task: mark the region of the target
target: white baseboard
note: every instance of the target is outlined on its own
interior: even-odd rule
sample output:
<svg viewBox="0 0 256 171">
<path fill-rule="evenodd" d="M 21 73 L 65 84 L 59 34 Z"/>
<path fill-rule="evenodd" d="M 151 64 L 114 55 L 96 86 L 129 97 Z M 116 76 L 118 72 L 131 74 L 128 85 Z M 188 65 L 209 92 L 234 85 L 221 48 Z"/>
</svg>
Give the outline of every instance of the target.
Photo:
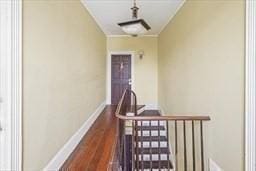
<svg viewBox="0 0 256 171">
<path fill-rule="evenodd" d="M 164 109 L 160 106 L 158 106 L 158 109 L 161 115 L 164 115 L 165 113 Z"/>
<path fill-rule="evenodd" d="M 223 171 L 210 157 L 209 159 L 209 171 Z"/>
<path fill-rule="evenodd" d="M 83 137 L 87 132 L 94 122 L 98 117 L 101 113 L 105 107 L 105 100 L 104 102 L 100 104 L 93 114 L 86 120 L 80 128 L 68 141 L 58 152 L 48 164 L 44 169 L 44 171 L 55 171 L 59 170 L 66 160 L 76 147 Z"/>
<path fill-rule="evenodd" d="M 145 104 L 145 110 L 158 110 L 158 105 L 157 104 L 149 103 L 147 104 Z"/>
</svg>

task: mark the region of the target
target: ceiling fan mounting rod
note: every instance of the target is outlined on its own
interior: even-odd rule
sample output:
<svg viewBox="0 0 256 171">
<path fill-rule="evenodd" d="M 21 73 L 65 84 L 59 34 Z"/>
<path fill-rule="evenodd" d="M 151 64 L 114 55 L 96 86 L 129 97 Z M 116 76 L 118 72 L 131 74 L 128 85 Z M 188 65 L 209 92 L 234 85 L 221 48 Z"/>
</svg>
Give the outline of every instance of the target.
<svg viewBox="0 0 256 171">
<path fill-rule="evenodd" d="M 132 12 L 132 17 L 133 19 L 137 19 L 138 17 L 138 11 L 139 9 L 136 5 L 136 0 L 134 0 L 134 6 L 131 8 Z"/>
</svg>

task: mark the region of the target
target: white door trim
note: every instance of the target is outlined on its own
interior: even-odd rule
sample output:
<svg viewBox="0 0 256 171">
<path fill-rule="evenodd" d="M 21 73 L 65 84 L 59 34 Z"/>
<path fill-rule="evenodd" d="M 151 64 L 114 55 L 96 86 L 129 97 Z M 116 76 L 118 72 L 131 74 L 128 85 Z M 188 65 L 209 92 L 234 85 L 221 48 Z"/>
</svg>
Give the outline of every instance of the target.
<svg viewBox="0 0 256 171">
<path fill-rule="evenodd" d="M 0 156 L 0 162 L 5 162 L 0 164 L 0 170 L 9 170 L 22 171 L 22 0 L 9 0 L 7 1 L 0 1 L 0 53 L 1 81 L 0 96 L 2 101 L 1 106 L 2 113 L 0 118 L 2 127 L 1 135 L 5 141 L 3 145 L 5 148 L 5 156 Z"/>
<path fill-rule="evenodd" d="M 117 54 L 131 55 L 131 78 L 132 82 L 131 89 L 134 90 L 135 88 L 134 79 L 135 81 L 134 72 L 134 68 L 135 60 L 134 62 L 135 52 L 133 51 L 110 51 L 109 53 L 108 51 L 107 62 L 107 70 L 106 74 L 107 72 L 106 91 L 106 104 L 111 104 L 111 56 Z"/>
<path fill-rule="evenodd" d="M 256 49 L 255 51 L 256 43 L 256 1 L 254 0 L 246 0 L 246 84 L 245 111 L 245 147 L 245 165 L 246 171 L 255 171 L 256 169 L 256 113 Z"/>
</svg>

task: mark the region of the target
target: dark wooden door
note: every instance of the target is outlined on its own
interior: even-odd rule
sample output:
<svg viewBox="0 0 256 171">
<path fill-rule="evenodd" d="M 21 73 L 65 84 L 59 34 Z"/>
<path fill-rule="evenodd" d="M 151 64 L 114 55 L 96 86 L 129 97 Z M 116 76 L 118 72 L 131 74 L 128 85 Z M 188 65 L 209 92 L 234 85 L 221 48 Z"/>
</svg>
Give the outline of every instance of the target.
<svg viewBox="0 0 256 171">
<path fill-rule="evenodd" d="M 121 55 L 112 55 L 111 58 L 111 104 L 118 104 L 119 101 L 125 89 L 127 88 L 131 89 L 131 55 L 125 55 L 119 54 Z"/>
</svg>

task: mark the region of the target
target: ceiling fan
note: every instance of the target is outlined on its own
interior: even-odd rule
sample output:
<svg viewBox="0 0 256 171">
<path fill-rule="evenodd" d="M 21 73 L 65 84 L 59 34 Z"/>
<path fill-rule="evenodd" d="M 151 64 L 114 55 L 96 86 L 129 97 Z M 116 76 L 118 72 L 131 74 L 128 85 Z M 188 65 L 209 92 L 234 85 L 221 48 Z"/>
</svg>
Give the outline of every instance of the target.
<svg viewBox="0 0 256 171">
<path fill-rule="evenodd" d="M 151 28 L 143 19 L 139 19 L 138 16 L 138 12 L 139 8 L 136 5 L 136 0 L 134 0 L 134 6 L 131 8 L 132 12 L 132 20 L 119 23 L 118 24 L 122 29 L 124 32 L 132 36 L 136 37 L 136 36 L 145 34 L 147 31 L 151 29 Z"/>
</svg>

